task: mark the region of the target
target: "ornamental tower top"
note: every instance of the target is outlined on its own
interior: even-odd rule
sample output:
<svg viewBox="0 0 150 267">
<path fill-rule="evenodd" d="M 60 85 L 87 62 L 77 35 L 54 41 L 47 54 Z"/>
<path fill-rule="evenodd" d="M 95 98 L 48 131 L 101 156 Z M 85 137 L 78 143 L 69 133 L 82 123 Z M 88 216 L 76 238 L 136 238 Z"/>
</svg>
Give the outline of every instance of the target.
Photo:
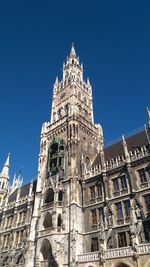
<svg viewBox="0 0 150 267">
<path fill-rule="evenodd" d="M 60 82 L 57 76 L 54 84 L 53 93 L 52 107 L 51 116 L 51 124 L 59 120 L 68 114 L 70 116 L 74 114 L 77 114 L 81 116 L 85 119 L 90 123 L 94 124 L 93 113 L 92 92 L 92 88 L 88 78 L 86 82 L 83 79 L 83 66 L 80 62 L 75 50 L 74 45 L 72 45 L 71 49 L 70 54 L 67 58 L 65 63 L 63 65 L 63 76 Z"/>
</svg>

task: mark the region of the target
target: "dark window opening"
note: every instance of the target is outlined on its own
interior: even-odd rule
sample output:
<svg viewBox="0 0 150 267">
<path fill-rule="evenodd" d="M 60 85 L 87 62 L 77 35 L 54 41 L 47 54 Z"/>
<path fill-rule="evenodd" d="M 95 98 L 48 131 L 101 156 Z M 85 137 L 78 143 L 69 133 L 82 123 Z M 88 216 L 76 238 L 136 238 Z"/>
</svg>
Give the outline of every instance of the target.
<svg viewBox="0 0 150 267">
<path fill-rule="evenodd" d="M 48 212 L 46 215 L 44 220 L 43 225 L 45 229 L 53 227 L 52 226 L 52 215 Z"/>
<path fill-rule="evenodd" d="M 98 241 L 98 237 L 95 237 L 91 239 L 91 252 L 98 251 L 99 249 Z"/>
<path fill-rule="evenodd" d="M 97 216 L 96 209 L 95 209 L 91 211 L 92 215 L 92 223 L 93 225 L 97 224 Z"/>
<path fill-rule="evenodd" d="M 47 204 L 52 203 L 54 200 L 54 191 L 52 189 L 48 191 L 46 195 L 45 202 Z"/>
<path fill-rule="evenodd" d="M 95 197 L 95 187 L 93 185 L 90 189 L 91 200 L 92 199 L 96 198 Z"/>
<path fill-rule="evenodd" d="M 117 216 L 118 221 L 119 220 L 123 218 L 123 215 L 122 206 L 121 202 L 117 203 L 116 202 Z"/>
<path fill-rule="evenodd" d="M 97 184 L 97 193 L 98 197 L 101 197 L 102 195 L 102 186 L 101 182 L 98 186 Z"/>
<path fill-rule="evenodd" d="M 121 181 L 122 190 L 123 189 L 127 189 L 127 184 L 125 175 L 124 175 L 120 177 Z"/>
<path fill-rule="evenodd" d="M 58 219 L 57 226 L 60 227 L 61 227 L 62 223 L 62 221 L 61 214 L 58 215 Z"/>
<path fill-rule="evenodd" d="M 139 170 L 138 171 L 140 177 L 141 183 L 146 183 L 147 181 L 146 173 L 145 172 L 144 168 Z"/>
<path fill-rule="evenodd" d="M 113 179 L 113 184 L 114 192 L 119 192 L 119 187 L 118 178 L 114 178 L 116 179 Z"/>
<path fill-rule="evenodd" d="M 125 202 L 124 200 L 124 205 L 126 216 L 127 217 L 131 216 L 130 215 L 130 202 L 131 201 L 127 200 Z"/>
<path fill-rule="evenodd" d="M 118 246 L 121 247 L 126 247 L 127 245 L 126 233 L 125 232 L 122 232 L 118 233 Z"/>
<path fill-rule="evenodd" d="M 147 210 L 147 212 L 150 212 L 150 195 L 146 195 L 145 197 L 145 201 Z"/>
<path fill-rule="evenodd" d="M 61 191 L 59 191 L 58 196 L 58 201 L 62 201 L 63 199 L 63 192 Z"/>
</svg>

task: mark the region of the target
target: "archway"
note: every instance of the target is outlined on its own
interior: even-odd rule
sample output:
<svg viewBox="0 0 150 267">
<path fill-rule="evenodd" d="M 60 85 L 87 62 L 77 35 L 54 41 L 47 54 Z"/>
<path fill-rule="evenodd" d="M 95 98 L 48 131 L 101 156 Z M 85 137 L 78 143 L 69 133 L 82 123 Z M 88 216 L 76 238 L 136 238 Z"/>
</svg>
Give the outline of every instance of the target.
<svg viewBox="0 0 150 267">
<path fill-rule="evenodd" d="M 40 258 L 39 256 L 40 263 L 40 267 L 42 266 L 51 267 L 58 267 L 58 265 L 52 253 L 52 248 L 49 240 L 48 239 L 44 239 L 42 243 L 42 245 L 40 251 Z"/>
<path fill-rule="evenodd" d="M 118 267 L 130 267 L 130 266 L 124 263 L 119 263 L 115 266 Z"/>
<path fill-rule="evenodd" d="M 40 254 L 40 259 L 41 263 L 43 261 L 47 261 L 49 264 L 52 257 L 52 252 L 51 245 L 48 239 L 44 239 L 41 247 Z"/>
</svg>

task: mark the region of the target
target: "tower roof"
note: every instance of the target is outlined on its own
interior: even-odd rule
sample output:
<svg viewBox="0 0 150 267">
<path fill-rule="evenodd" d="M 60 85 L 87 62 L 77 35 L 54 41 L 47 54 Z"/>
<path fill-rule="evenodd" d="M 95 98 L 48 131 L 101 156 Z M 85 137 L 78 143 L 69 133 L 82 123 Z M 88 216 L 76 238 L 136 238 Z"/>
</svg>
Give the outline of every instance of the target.
<svg viewBox="0 0 150 267">
<path fill-rule="evenodd" d="M 76 52 L 74 47 L 74 43 L 72 43 L 72 45 L 70 53 L 70 57 L 76 57 Z"/>
<path fill-rule="evenodd" d="M 10 158 L 10 153 L 9 153 L 5 163 L 2 170 L 1 175 L 1 176 L 8 177 L 9 177 L 9 172 Z"/>
</svg>

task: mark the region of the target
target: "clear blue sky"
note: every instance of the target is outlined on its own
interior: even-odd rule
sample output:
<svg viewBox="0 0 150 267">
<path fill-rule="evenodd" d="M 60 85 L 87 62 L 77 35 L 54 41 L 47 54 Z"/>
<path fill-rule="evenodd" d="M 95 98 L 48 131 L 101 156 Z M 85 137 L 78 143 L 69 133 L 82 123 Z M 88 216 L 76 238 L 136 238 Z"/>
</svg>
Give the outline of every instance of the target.
<svg viewBox="0 0 150 267">
<path fill-rule="evenodd" d="M 95 121 L 102 124 L 104 130 L 105 142 L 109 141 L 143 126 L 147 119 L 146 106 L 150 106 L 150 1 L 129 0 L 124 1 L 100 0 L 53 1 L 47 0 L 42 1 L 24 0 L 7 0 L 0 3 L 0 98 L 1 102 L 0 109 L 0 167 L 4 162 L 8 152 L 11 152 L 11 176 L 23 166 L 24 181 L 28 181 L 37 175 L 37 164 L 39 149 L 39 143 L 40 131 L 42 123 L 49 120 L 50 114 L 53 83 L 57 74 L 61 77 L 62 64 L 70 50 L 71 42 L 75 43 L 76 51 L 83 63 L 85 78 L 89 76 L 93 88 Z"/>
</svg>

